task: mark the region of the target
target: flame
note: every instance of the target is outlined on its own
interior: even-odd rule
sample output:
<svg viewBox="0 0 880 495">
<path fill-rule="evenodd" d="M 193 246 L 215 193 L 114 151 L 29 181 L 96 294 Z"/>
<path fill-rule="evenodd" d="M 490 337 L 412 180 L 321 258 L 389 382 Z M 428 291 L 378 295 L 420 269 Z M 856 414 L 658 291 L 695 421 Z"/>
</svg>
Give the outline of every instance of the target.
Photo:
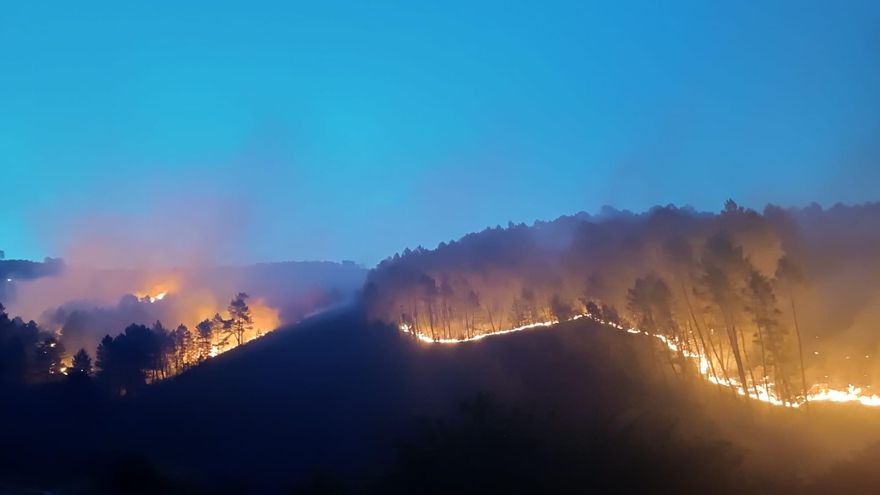
<svg viewBox="0 0 880 495">
<path fill-rule="evenodd" d="M 156 303 L 173 295 L 173 301 L 169 300 L 169 305 L 166 312 L 170 320 L 184 324 L 193 331 L 198 323 L 206 319 L 212 319 L 216 313 L 225 318 L 230 318 L 226 310 L 229 300 L 218 299 L 212 291 L 189 288 L 183 290 L 179 277 L 175 275 L 154 276 L 144 288 L 133 293 L 143 302 Z M 262 298 L 254 297 L 247 300 L 252 315 L 252 329 L 246 332 L 242 339 L 241 344 L 254 340 L 278 328 L 281 322 L 279 312 L 276 308 L 269 306 Z M 237 347 L 239 343 L 226 332 L 215 332 L 208 357 L 215 357 Z"/>
<path fill-rule="evenodd" d="M 161 278 L 155 279 L 146 284 L 148 288 L 133 292 L 138 299 L 147 301 L 153 303 L 163 300 L 168 294 L 179 290 L 180 284 L 177 277 L 167 276 L 162 276 Z"/>
<path fill-rule="evenodd" d="M 862 388 L 851 384 L 844 390 L 831 388 L 826 384 L 814 384 L 805 395 L 796 396 L 793 400 L 784 400 L 777 395 L 771 386 L 765 386 L 761 384 L 749 384 L 748 389 L 735 379 L 719 377 L 712 373 L 709 358 L 702 353 L 681 348 L 678 342 L 661 334 L 652 334 L 634 327 L 626 328 L 618 324 L 606 321 L 589 313 L 582 313 L 574 316 L 566 321 L 588 318 L 606 326 L 632 334 L 640 334 L 658 339 L 671 352 L 679 353 L 694 363 L 704 379 L 710 383 L 735 390 L 738 395 L 775 406 L 796 409 L 803 407 L 807 402 L 821 402 L 850 403 L 870 407 L 880 407 L 880 395 L 865 393 Z M 540 327 L 548 327 L 561 323 L 557 319 L 533 323 L 514 328 L 490 333 L 486 333 L 463 339 L 433 339 L 429 336 L 415 331 L 410 325 L 402 322 L 399 326 L 400 331 L 416 336 L 422 343 L 455 344 L 480 340 L 491 336 L 507 334 Z"/>
<path fill-rule="evenodd" d="M 270 306 L 261 298 L 253 298 L 248 300 L 248 305 L 251 311 L 252 321 L 252 329 L 243 334 L 242 345 L 262 337 L 278 328 L 281 322 L 278 309 Z M 209 303 L 205 301 L 196 306 L 190 319 L 193 323 L 190 328 L 194 328 L 197 323 L 206 319 L 211 319 L 214 315 L 219 313 L 223 317 L 229 318 L 225 313 L 225 309 L 220 309 L 220 305 L 215 301 Z M 238 342 L 227 334 L 216 333 L 208 357 L 212 358 L 238 347 Z"/>
</svg>

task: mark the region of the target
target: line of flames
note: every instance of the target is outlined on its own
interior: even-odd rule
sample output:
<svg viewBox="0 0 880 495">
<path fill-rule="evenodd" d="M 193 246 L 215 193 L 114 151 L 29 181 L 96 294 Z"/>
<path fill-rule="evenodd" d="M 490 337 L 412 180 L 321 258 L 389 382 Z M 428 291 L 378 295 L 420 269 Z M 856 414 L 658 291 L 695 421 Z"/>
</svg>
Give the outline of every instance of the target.
<svg viewBox="0 0 880 495">
<path fill-rule="evenodd" d="M 810 402 L 852 403 L 870 407 L 880 407 L 880 395 L 864 393 L 862 388 L 851 384 L 845 390 L 829 388 L 826 384 L 814 384 L 806 395 L 797 396 L 792 400 L 784 400 L 768 387 L 755 383 L 749 390 L 736 380 L 719 377 L 712 373 L 709 359 L 704 354 L 681 348 L 678 342 L 663 335 L 650 333 L 636 328 L 626 328 L 618 324 L 606 321 L 591 314 L 586 313 L 576 315 L 567 321 L 588 318 L 605 326 L 614 328 L 632 334 L 639 334 L 656 338 L 666 346 L 669 351 L 679 353 L 696 364 L 701 376 L 710 383 L 735 390 L 737 394 L 775 406 L 797 409 Z M 414 331 L 410 326 L 404 323 L 398 325 L 401 331 L 412 335 L 422 342 L 434 344 L 456 344 L 477 341 L 488 337 L 513 333 L 536 328 L 549 327 L 561 323 L 558 321 L 552 320 L 529 324 L 505 330 L 481 334 L 461 339 L 452 339 L 448 338 L 434 339 L 422 333 Z"/>
</svg>

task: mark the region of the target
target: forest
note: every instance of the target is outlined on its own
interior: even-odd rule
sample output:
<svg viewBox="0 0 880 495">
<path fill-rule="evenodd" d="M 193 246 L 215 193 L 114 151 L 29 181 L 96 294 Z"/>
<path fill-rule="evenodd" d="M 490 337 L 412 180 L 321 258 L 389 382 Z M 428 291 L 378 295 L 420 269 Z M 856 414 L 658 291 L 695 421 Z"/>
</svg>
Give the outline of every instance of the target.
<svg viewBox="0 0 880 495">
<path fill-rule="evenodd" d="M 741 207 L 729 199 L 718 214 L 696 212 L 690 208 L 658 207 L 640 215 L 606 208 L 596 217 L 583 213 L 551 221 L 492 228 L 438 246 L 435 250 L 411 249 L 383 261 L 369 275 L 365 291 L 371 317 L 397 326 L 427 341 L 454 342 L 542 323 L 564 321 L 584 314 L 626 329 L 634 328 L 674 344 L 674 354 L 664 357 L 679 374 L 691 372 L 687 357 L 700 356 L 705 375 L 753 397 L 771 397 L 781 403 L 796 405 L 833 387 L 856 384 L 869 387 L 876 370 L 870 357 L 878 344 L 868 319 L 876 301 L 872 280 L 880 265 L 880 239 L 865 227 L 880 224 L 880 205 L 836 206 L 826 211 L 816 205 L 803 209 L 785 209 L 771 205 L 759 212 Z"/>
<path fill-rule="evenodd" d="M 140 391 L 144 386 L 180 373 L 216 355 L 262 335 L 263 330 L 254 328 L 253 314 L 247 303 L 248 293 L 238 293 L 230 301 L 224 316 L 219 313 L 198 323 L 193 330 L 182 324 L 174 328 L 167 328 L 158 320 L 151 326 L 133 323 L 114 336 L 106 335 L 97 347 L 94 358 L 83 347 L 67 358 L 64 335 L 43 329 L 34 321 L 25 322 L 19 317 L 11 318 L 0 303 L 0 383 L 13 384 L 43 384 L 67 380 L 93 379 L 112 394 L 122 396 Z"/>
</svg>

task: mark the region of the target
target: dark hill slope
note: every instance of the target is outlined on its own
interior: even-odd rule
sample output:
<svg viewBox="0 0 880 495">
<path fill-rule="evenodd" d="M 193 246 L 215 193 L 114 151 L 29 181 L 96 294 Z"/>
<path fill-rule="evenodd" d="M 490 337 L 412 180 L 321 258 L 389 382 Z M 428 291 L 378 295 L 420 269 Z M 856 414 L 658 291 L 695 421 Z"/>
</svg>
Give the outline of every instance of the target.
<svg viewBox="0 0 880 495">
<path fill-rule="evenodd" d="M 554 329 L 539 329 L 457 345 L 424 345 L 391 328 L 365 325 L 359 310 L 345 310 L 316 318 L 296 327 L 280 331 L 157 387 L 135 404 L 124 434 L 128 436 L 127 448 L 146 453 L 159 465 L 193 474 L 209 473 L 224 478 L 262 479 L 271 482 L 292 479 L 321 467 L 360 472 L 391 460 L 395 441 L 411 432 L 420 416 L 446 416 L 456 411 L 459 402 L 483 391 L 492 393 L 501 403 L 518 404 L 559 417 L 602 418 L 625 414 L 638 415 L 648 410 L 676 409 L 685 397 L 670 392 L 668 370 L 659 368 L 650 357 L 650 346 L 632 345 L 632 336 L 617 334 L 588 322 L 570 323 Z"/>
<path fill-rule="evenodd" d="M 878 438 L 876 411 L 835 407 L 828 417 L 820 407 L 804 415 L 742 402 L 692 376 L 675 376 L 668 353 L 651 338 L 615 331 L 584 320 L 456 345 L 422 344 L 390 327 L 367 325 L 360 309 L 349 307 L 276 332 L 125 400 L 107 400 L 85 383 L 13 395 L 0 409 L 0 480 L 20 486 L 54 488 L 63 493 L 187 493 L 274 493 L 309 482 L 377 493 L 559 493 L 570 487 L 592 486 L 600 493 L 654 493 L 659 485 L 681 493 L 759 493 L 803 493 L 791 487 L 797 477 L 811 478 L 817 458 L 832 449 L 860 449 L 869 438 Z M 444 422 L 420 421 L 419 417 L 439 418 Z"/>
</svg>

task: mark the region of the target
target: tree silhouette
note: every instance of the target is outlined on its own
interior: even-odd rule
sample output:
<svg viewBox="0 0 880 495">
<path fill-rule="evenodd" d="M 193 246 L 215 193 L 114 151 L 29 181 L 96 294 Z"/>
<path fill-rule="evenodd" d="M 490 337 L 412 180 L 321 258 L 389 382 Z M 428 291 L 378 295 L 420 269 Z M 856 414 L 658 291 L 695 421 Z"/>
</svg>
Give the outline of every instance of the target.
<svg viewBox="0 0 880 495">
<path fill-rule="evenodd" d="M 92 371 L 92 360 L 85 349 L 81 349 L 74 355 L 72 364 L 68 371 L 68 375 L 73 377 L 78 376 L 89 376 Z"/>
<path fill-rule="evenodd" d="M 197 358 L 199 362 L 209 358 L 213 342 L 214 324 L 211 319 L 206 319 L 196 325 L 196 327 L 198 338 L 198 343 Z"/>
<path fill-rule="evenodd" d="M 245 333 L 253 329 L 253 320 L 251 312 L 246 302 L 249 297 L 245 292 L 240 292 L 233 298 L 228 307 L 227 310 L 230 315 L 229 331 L 234 335 L 237 345 L 241 345 L 244 341 Z"/>
<path fill-rule="evenodd" d="M 125 395 L 136 392 L 146 384 L 148 379 L 153 380 L 160 378 L 163 367 L 163 336 L 143 325 L 132 324 L 127 327 L 123 333 L 114 338 L 107 335 L 98 347 L 97 354 L 98 379 L 103 383 L 113 392 L 119 395 Z"/>
<path fill-rule="evenodd" d="M 178 373 L 185 369 L 195 358 L 195 350 L 193 344 L 193 339 L 192 334 L 185 325 L 179 325 L 172 335 L 174 368 L 175 372 Z"/>
</svg>

